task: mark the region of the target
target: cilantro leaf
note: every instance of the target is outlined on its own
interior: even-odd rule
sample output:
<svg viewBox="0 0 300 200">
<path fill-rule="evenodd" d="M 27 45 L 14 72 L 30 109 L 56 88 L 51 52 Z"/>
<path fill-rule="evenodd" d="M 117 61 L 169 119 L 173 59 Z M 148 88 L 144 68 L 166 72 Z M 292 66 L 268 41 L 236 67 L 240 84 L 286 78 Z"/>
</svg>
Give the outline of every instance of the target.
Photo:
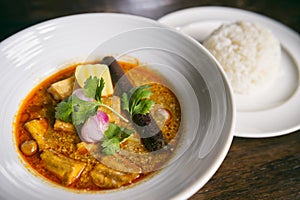
<svg viewBox="0 0 300 200">
<path fill-rule="evenodd" d="M 120 127 L 121 131 L 122 131 L 120 135 L 121 141 L 122 141 L 134 133 L 136 131 L 134 131 L 130 129 Z"/>
<path fill-rule="evenodd" d="M 132 111 L 132 115 L 139 114 L 143 114 L 143 115 L 147 113 L 154 105 L 155 104 L 152 100 L 148 99 L 142 99 L 135 107 L 133 113 Z"/>
<path fill-rule="evenodd" d="M 99 102 L 101 102 L 101 100 L 102 90 L 104 89 L 104 85 L 105 83 L 103 78 L 99 79 L 95 76 L 93 77 L 91 76 L 85 81 L 83 91 L 84 95 L 88 98 L 92 98 Z"/>
<path fill-rule="evenodd" d="M 96 101 L 101 102 L 101 98 L 103 89 L 104 89 L 105 83 L 104 79 L 101 77 L 100 82 L 98 78 L 98 85 L 96 90 L 96 94 L 95 97 Z"/>
<path fill-rule="evenodd" d="M 55 114 L 55 118 L 61 120 L 65 122 L 71 122 L 72 119 L 71 116 L 73 110 L 72 107 L 72 103 L 71 98 L 68 98 L 64 100 L 57 104 L 57 107 L 54 109 L 56 110 Z"/>
<path fill-rule="evenodd" d="M 153 102 L 150 98 L 153 93 L 152 92 L 150 89 L 151 86 L 147 85 L 142 85 L 144 86 L 141 86 L 133 88 L 129 91 L 129 95 L 125 93 L 122 96 L 122 106 L 123 110 L 125 110 L 129 112 L 131 116 L 135 115 L 136 114 L 145 114 L 154 106 L 155 102 Z M 129 100 L 128 97 L 128 96 L 130 96 Z"/>
<path fill-rule="evenodd" d="M 84 83 L 84 86 L 83 91 L 84 95 L 88 98 L 95 98 L 97 86 L 98 86 L 98 80 L 96 76 L 92 77 L 91 75 Z"/>
<path fill-rule="evenodd" d="M 111 155 L 120 150 L 120 143 L 130 136 L 130 135 L 134 133 L 134 131 L 126 128 L 122 128 L 117 125 L 111 122 L 109 128 L 105 131 L 101 146 L 102 148 L 102 152 L 106 154 L 107 155 Z"/>
<path fill-rule="evenodd" d="M 73 113 L 72 114 L 73 124 L 75 125 L 79 125 L 85 122 L 85 120 L 89 118 L 91 116 L 95 115 L 98 109 L 99 105 L 99 103 L 97 102 L 90 102 L 82 100 L 75 95 L 73 95 L 72 98 Z"/>
<path fill-rule="evenodd" d="M 92 98 L 96 100 L 96 102 L 94 102 L 86 101 L 82 100 L 75 95 L 73 95 L 73 116 L 72 114 L 73 120 L 73 124 L 75 125 L 79 125 L 85 122 L 85 120 L 89 118 L 91 116 L 95 115 L 98 109 L 98 107 L 102 105 L 101 98 L 103 88 L 104 90 L 104 85 L 105 83 L 103 78 L 99 79 L 95 76 L 93 77 L 91 76 L 85 81 L 83 91 L 84 95 L 88 98 Z"/>
<path fill-rule="evenodd" d="M 107 155 L 112 155 L 116 152 L 120 150 L 120 141 L 116 137 L 109 139 L 105 137 L 104 137 L 101 145 L 102 147 L 102 152 L 106 154 Z"/>
<path fill-rule="evenodd" d="M 105 131 L 105 134 L 106 138 L 110 139 L 114 137 L 121 131 L 120 127 L 119 127 L 115 124 L 114 123 L 110 123 L 110 124 L 109 128 Z"/>
</svg>

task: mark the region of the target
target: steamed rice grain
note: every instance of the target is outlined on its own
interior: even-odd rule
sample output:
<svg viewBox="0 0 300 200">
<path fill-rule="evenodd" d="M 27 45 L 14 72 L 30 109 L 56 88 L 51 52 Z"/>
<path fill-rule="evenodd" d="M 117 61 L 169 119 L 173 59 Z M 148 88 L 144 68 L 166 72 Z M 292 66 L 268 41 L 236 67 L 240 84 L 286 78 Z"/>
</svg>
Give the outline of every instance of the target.
<svg viewBox="0 0 300 200">
<path fill-rule="evenodd" d="M 264 28 L 258 24 L 247 22 L 237 22 L 231 24 L 223 25 L 214 32 L 213 32 L 211 36 L 205 40 L 204 45 L 215 57 L 220 63 L 224 69 L 235 92 L 243 94 L 248 94 L 256 92 L 264 88 L 272 82 L 276 76 L 279 70 L 281 57 L 281 52 L 280 43 L 270 30 Z"/>
</svg>

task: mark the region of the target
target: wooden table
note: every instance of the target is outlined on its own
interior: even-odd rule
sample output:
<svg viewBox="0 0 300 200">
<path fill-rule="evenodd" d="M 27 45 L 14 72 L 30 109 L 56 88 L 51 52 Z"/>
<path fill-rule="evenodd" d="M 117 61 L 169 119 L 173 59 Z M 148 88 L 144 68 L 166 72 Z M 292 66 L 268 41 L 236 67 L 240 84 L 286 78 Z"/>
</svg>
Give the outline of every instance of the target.
<svg viewBox="0 0 300 200">
<path fill-rule="evenodd" d="M 217 172 L 207 184 L 189 199 L 282 199 L 300 199 L 300 129 L 296 132 L 283 136 L 273 138 L 261 139 L 256 139 L 234 138 L 231 148 L 225 160 Z M 113 12 L 134 14 L 151 18 L 156 19 L 166 14 L 180 9 L 197 6 L 206 6 L 210 5 L 235 7 L 260 13 L 275 19 L 300 32 L 300 0 L 217 0 L 213 1 L 205 0 L 110 0 L 66 0 L 62 1 L 54 0 L 1 0 L 0 5 L 0 41 L 1 41 L 16 32 L 29 26 L 48 19 L 72 14 L 90 12 Z"/>
</svg>

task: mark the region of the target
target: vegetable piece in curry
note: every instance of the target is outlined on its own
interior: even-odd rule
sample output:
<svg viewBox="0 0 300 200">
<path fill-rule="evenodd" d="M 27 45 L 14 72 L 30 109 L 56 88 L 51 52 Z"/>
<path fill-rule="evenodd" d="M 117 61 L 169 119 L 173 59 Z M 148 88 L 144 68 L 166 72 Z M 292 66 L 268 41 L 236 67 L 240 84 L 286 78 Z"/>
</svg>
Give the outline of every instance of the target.
<svg viewBox="0 0 300 200">
<path fill-rule="evenodd" d="M 127 91 L 120 90 L 120 86 L 114 74 L 107 74 L 114 66 L 106 63 L 102 64 L 84 64 L 71 66 L 51 76 L 34 88 L 24 100 L 16 116 L 15 129 L 16 144 L 22 157 L 33 169 L 44 177 L 64 187 L 81 190 L 96 190 L 114 189 L 129 185 L 137 182 L 166 164 L 178 142 L 181 117 L 180 105 L 175 95 L 169 88 L 165 86 L 163 78 L 155 72 L 145 67 L 139 67 L 135 64 L 115 61 L 126 76 Z M 147 128 L 154 131 L 151 136 L 146 136 L 150 139 L 143 139 Z M 79 76 L 76 70 L 86 71 L 91 75 Z M 119 95 L 110 88 L 118 89 Z M 163 143 L 157 142 L 159 138 Z M 93 71 L 97 71 L 96 75 Z"/>
</svg>

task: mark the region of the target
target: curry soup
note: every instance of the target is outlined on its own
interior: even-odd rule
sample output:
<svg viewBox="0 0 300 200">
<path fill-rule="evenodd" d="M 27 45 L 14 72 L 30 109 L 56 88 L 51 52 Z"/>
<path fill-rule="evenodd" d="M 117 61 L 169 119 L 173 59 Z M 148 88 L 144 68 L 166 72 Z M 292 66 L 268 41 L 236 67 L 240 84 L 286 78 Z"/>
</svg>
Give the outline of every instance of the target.
<svg viewBox="0 0 300 200">
<path fill-rule="evenodd" d="M 172 91 L 163 84 L 163 78 L 155 72 L 145 67 L 138 67 L 130 63 L 116 62 L 127 76 L 127 82 L 121 84 L 128 84 L 134 88 L 121 94 L 112 93 L 101 97 L 101 91 L 105 85 L 105 80 L 99 77 L 90 77 L 86 80 L 83 89 L 78 86 L 75 74 L 76 69 L 79 65 L 71 66 L 58 72 L 46 79 L 34 88 L 23 101 L 16 116 L 15 127 L 15 138 L 18 150 L 23 159 L 39 174 L 43 177 L 64 187 L 80 190 L 90 190 L 95 191 L 109 189 L 115 189 L 135 183 L 144 178 L 167 163 L 178 142 L 179 135 L 178 131 L 181 119 L 180 106 L 176 97 Z M 112 66 L 108 65 L 111 75 L 114 89 L 119 88 Z M 94 93 L 88 86 L 90 86 L 96 88 Z M 148 129 L 155 132 L 156 133 L 147 133 Z M 133 70 L 135 73 L 126 73 Z M 78 92 L 82 92 L 81 97 Z"/>
</svg>

